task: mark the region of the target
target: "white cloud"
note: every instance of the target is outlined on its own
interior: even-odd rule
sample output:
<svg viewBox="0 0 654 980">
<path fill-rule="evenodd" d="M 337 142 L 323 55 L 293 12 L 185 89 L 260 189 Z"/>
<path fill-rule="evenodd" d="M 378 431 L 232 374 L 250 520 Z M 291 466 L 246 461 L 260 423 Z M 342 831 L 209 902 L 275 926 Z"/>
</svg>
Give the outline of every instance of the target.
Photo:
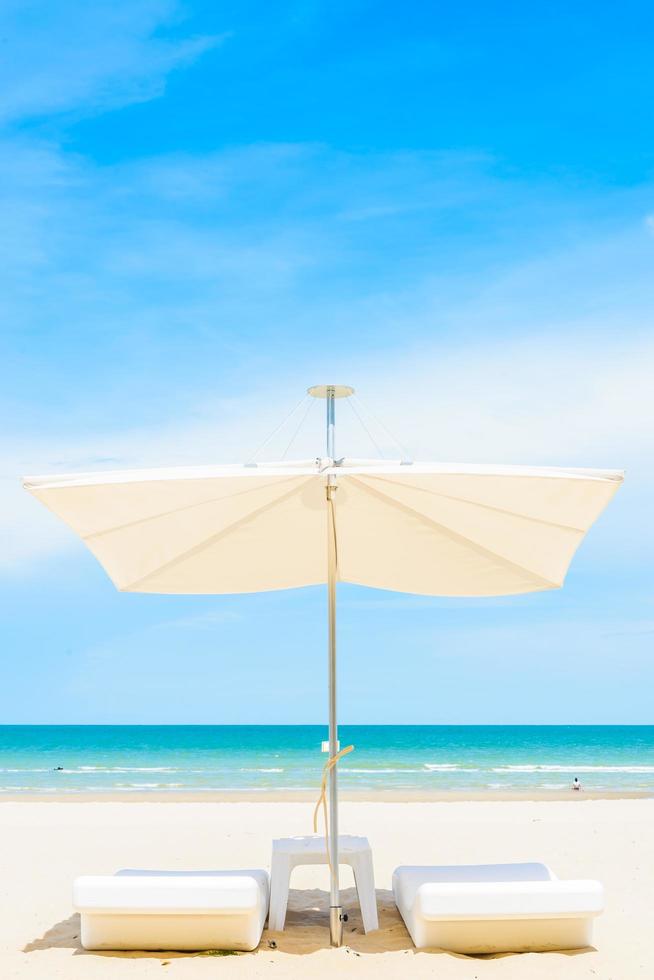
<svg viewBox="0 0 654 980">
<path fill-rule="evenodd" d="M 165 34 L 179 18 L 179 5 L 173 0 L 95 0 L 91 4 L 80 0 L 59 0 L 55 3 L 40 0 L 30 3 L 13 2 L 4 3 L 0 23 L 2 57 L 0 64 L 0 120 L 8 121 L 38 115 L 70 111 L 93 112 L 154 98 L 164 91 L 166 75 L 175 68 L 188 64 L 223 40 L 222 36 L 182 37 Z"/>
<path fill-rule="evenodd" d="M 419 268 L 407 281 L 365 276 L 357 290 L 319 286 L 320 304 L 305 290 L 303 276 L 329 279 L 340 239 L 343 209 L 360 195 L 364 161 L 313 147 L 252 147 L 193 161 L 164 159 L 99 170 L 48 145 L 28 142 L 6 157 L 3 186 L 15 209 L 6 226 L 4 321 L 31 335 L 30 389 L 7 401 L 13 378 L 7 371 L 4 401 L 20 435 L 5 438 L 0 494 L 6 539 L 2 563 L 14 569 L 75 542 L 71 534 L 17 488 L 20 473 L 244 459 L 309 384 L 332 377 L 353 384 L 416 458 L 629 467 L 635 501 L 640 485 L 651 485 L 652 376 L 654 372 L 650 279 L 651 243 L 638 224 L 586 229 L 570 243 L 471 269 L 464 279 Z M 344 405 L 339 414 L 339 447 L 353 455 L 375 454 L 351 410 Z M 381 197 L 398 183 L 406 165 L 417 176 L 419 163 L 384 158 L 371 161 Z M 322 419 L 315 407 L 292 452 L 308 458 L 322 451 Z M 154 383 L 144 369 L 170 331 L 180 337 Z M 512 194 L 470 173 L 468 197 Z M 428 156 L 413 194 L 435 193 L 434 161 Z M 227 216 L 197 225 L 193 209 L 214 199 Z M 242 197 L 259 192 L 250 223 L 237 220 Z M 326 165 L 340 176 L 324 200 L 317 191 Z M 368 425 L 387 454 L 399 455 L 383 430 L 369 417 Z M 267 450 L 279 456 L 292 434 L 294 418 Z M 187 176 L 181 213 L 173 190 L 181 173 Z M 252 321 L 256 328 L 249 341 L 233 325 Z M 434 237 L 431 266 L 438 269 L 440 240 Z M 272 213 L 263 202 L 272 187 L 278 189 Z M 377 255 L 373 232 L 365 253 Z M 313 210 L 299 206 L 314 197 Z"/>
<path fill-rule="evenodd" d="M 652 372 L 651 291 L 652 244 L 633 194 L 576 202 L 569 217 L 565 187 L 528 188 L 497 176 L 490 160 L 458 154 L 348 154 L 322 146 L 273 145 L 242 147 L 201 156 L 168 156 L 101 168 L 46 141 L 12 138 L 0 156 L 3 217 L 0 302 L 6 327 L 2 405 L 13 435 L 4 436 L 0 521 L 5 541 L 0 561 L 6 569 L 29 573 L 39 559 L 77 545 L 72 535 L 18 488 L 24 473 L 244 459 L 309 384 L 334 378 L 355 385 L 416 458 L 627 467 L 632 528 L 646 513 L 640 487 L 651 487 Z M 348 406 L 339 412 L 339 449 L 354 455 L 375 454 Z M 291 454 L 311 457 L 322 451 L 322 421 L 315 407 Z M 372 432 L 388 454 L 398 455 L 384 431 L 369 418 Z M 482 221 L 484 234 L 469 251 L 466 226 Z M 291 422 L 268 449 L 278 456 L 294 430 Z"/>
</svg>

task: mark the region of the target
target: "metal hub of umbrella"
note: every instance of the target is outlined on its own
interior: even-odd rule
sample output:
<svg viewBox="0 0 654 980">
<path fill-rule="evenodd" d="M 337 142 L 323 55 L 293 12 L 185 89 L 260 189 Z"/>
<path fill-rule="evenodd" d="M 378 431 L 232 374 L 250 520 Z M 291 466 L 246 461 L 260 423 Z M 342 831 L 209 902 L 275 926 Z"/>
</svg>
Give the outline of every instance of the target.
<svg viewBox="0 0 654 980">
<path fill-rule="evenodd" d="M 335 401 L 351 396 L 355 389 L 342 385 L 317 385 L 307 393 L 326 402 L 326 455 L 309 461 L 103 472 L 25 478 L 24 487 L 77 532 L 120 591 L 175 594 L 235 594 L 327 584 L 330 759 L 338 753 L 336 643 L 336 582 L 431 596 L 501 596 L 561 588 L 571 561 L 584 536 L 616 492 L 623 479 L 622 471 L 497 465 L 472 465 L 337 458 L 335 447 Z M 330 933 L 332 946 L 342 943 L 343 912 L 340 904 L 338 846 L 338 776 L 336 763 L 329 770 Z"/>
</svg>

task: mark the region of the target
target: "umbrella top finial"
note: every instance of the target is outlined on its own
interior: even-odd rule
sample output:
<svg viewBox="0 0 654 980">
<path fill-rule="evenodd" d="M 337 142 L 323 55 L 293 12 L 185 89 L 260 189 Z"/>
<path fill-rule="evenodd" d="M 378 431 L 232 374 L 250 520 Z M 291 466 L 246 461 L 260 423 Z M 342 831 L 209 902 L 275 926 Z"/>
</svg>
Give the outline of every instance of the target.
<svg viewBox="0 0 654 980">
<path fill-rule="evenodd" d="M 316 398 L 325 398 L 329 397 L 338 398 L 348 397 L 354 394 L 355 390 L 353 387 L 345 385 L 316 385 L 307 388 L 307 394 Z"/>
</svg>

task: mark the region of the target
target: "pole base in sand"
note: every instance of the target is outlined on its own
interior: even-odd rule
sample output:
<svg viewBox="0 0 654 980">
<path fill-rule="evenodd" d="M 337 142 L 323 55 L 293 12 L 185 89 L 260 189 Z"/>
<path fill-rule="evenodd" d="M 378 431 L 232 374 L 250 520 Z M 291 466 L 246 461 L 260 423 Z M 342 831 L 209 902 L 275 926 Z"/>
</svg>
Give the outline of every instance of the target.
<svg viewBox="0 0 654 980">
<path fill-rule="evenodd" d="M 330 906 L 330 942 L 332 947 L 341 947 L 343 939 L 343 925 L 348 916 L 343 914 L 343 908 L 340 906 Z"/>
</svg>

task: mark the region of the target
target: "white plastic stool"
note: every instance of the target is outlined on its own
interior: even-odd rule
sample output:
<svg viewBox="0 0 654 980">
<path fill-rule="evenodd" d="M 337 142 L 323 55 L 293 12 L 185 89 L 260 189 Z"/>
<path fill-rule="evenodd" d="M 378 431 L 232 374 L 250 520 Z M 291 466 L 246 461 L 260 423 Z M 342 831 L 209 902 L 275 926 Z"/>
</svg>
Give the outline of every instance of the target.
<svg viewBox="0 0 654 980">
<path fill-rule="evenodd" d="M 325 837 L 318 835 L 273 839 L 271 865 L 271 883 L 269 929 L 283 932 L 286 916 L 290 877 L 293 868 L 299 865 L 328 864 Z M 378 922 L 371 848 L 366 837 L 343 835 L 339 837 L 339 863 L 352 866 L 360 907 L 365 933 L 378 929 Z"/>
</svg>

